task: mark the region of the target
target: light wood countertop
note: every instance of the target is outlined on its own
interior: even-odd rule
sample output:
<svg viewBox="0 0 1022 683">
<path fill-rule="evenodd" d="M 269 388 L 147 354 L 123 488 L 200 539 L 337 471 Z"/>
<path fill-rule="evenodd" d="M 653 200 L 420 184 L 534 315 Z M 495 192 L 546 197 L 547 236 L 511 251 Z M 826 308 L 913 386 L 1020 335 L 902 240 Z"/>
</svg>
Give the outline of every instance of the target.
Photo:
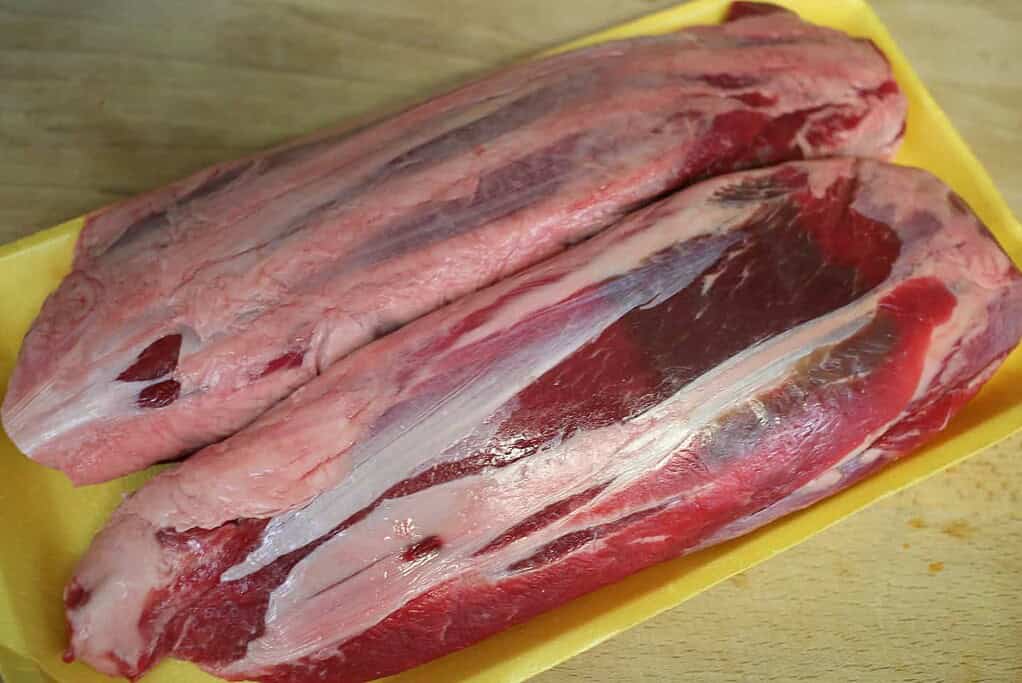
<svg viewBox="0 0 1022 683">
<path fill-rule="evenodd" d="M 375 0 L 371 2 L 316 0 L 178 0 L 174 2 L 2 0 L 0 15 L 0 243 L 164 183 L 216 161 L 231 158 L 324 126 L 391 110 L 481 71 L 581 35 L 672 4 L 672 0 Z M 538 677 L 541 683 L 604 681 L 1022 681 L 1022 437 L 1014 437 L 904 493 L 891 497 L 778 557 Z M 875 7 L 938 100 L 996 180 L 1017 215 L 1022 211 L 1022 3 L 1015 0 L 874 0 Z"/>
</svg>

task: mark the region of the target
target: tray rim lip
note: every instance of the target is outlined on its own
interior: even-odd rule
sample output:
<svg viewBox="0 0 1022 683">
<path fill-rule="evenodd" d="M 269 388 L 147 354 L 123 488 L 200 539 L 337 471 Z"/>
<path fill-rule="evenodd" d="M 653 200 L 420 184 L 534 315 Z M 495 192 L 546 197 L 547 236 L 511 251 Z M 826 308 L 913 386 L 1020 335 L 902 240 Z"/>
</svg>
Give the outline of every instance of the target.
<svg viewBox="0 0 1022 683">
<path fill-rule="evenodd" d="M 743 567 L 705 584 L 690 594 L 661 601 L 653 611 L 645 610 L 641 615 L 631 614 L 614 629 L 598 628 L 583 646 L 564 648 L 552 656 L 531 655 L 513 672 L 504 671 L 508 661 L 491 662 L 489 668 L 477 668 L 467 674 L 466 681 L 519 681 L 553 667 L 656 615 L 673 608 L 724 581 L 735 573 L 749 569 L 803 542 L 871 505 L 920 482 L 1022 431 L 1022 399 L 1016 402 L 985 418 L 969 430 L 1003 418 L 1009 418 L 1010 428 L 979 448 L 960 452 L 919 472 L 902 483 L 870 498 L 863 504 L 849 504 L 850 509 L 815 527 L 808 534 L 795 534 L 772 547 L 770 551 L 743 563 Z M 862 14 L 889 46 L 883 51 L 893 66 L 901 66 L 898 83 L 906 95 L 910 89 L 941 125 L 940 144 L 952 146 L 984 189 L 1001 232 L 1009 233 L 1016 242 L 1010 250 L 995 232 L 995 238 L 1018 265 L 1022 266 L 1022 225 L 985 168 L 929 91 L 883 22 L 866 0 L 827 0 L 843 11 Z M 616 34 L 647 35 L 652 33 L 643 26 L 668 23 L 678 25 L 677 17 L 716 9 L 727 4 L 729 0 L 689 0 L 594 32 L 524 57 L 520 61 L 526 61 L 554 53 L 613 40 Z M 63 240 L 74 239 L 92 215 L 148 192 L 144 191 L 0 245 L 0 269 L 6 260 L 20 257 L 35 249 Z M 48 667 L 34 657 L 1 645 L 11 654 L 35 663 L 44 677 L 53 677 Z M 795 4 L 800 0 L 757 0 L 780 5 Z M 661 594 L 669 589 L 661 585 L 652 592 Z M 591 630 L 591 623 L 573 628 Z M 813 507 L 787 517 L 811 512 Z M 186 179 L 188 175 L 157 188 Z M 629 611 L 621 606 L 611 611 Z M 296 135 L 291 140 L 298 140 L 306 136 Z M 919 167 L 939 177 L 935 171 Z M 53 681 L 67 680 L 62 675 Z M 498 679 L 498 671 L 507 675 Z M 9 683 L 20 683 L 12 678 Z"/>
</svg>

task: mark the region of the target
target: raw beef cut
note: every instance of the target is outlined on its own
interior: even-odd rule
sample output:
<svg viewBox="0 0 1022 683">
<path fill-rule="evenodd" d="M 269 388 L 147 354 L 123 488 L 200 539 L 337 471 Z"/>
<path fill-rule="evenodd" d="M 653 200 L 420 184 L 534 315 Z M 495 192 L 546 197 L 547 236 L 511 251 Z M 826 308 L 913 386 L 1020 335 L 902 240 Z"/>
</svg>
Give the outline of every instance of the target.
<svg viewBox="0 0 1022 683">
<path fill-rule="evenodd" d="M 635 214 L 587 242 L 408 325 L 341 360 L 237 434 L 153 479 L 123 504 L 91 546 L 64 596 L 72 633 L 69 654 L 111 674 L 135 676 L 166 655 L 189 659 L 221 677 L 274 681 L 360 681 L 399 671 L 462 647 L 651 564 L 733 537 L 848 486 L 933 435 L 984 382 L 1022 336 L 1022 277 L 963 202 L 924 171 L 862 160 L 842 159 L 788 164 L 708 180 Z"/>
<path fill-rule="evenodd" d="M 23 345 L 3 407 L 4 428 L 20 449 L 41 463 L 63 470 L 77 484 L 101 481 L 190 451 L 231 434 L 338 359 L 387 331 L 538 261 L 606 226 L 640 204 L 700 177 L 794 158 L 837 155 L 883 156 L 892 152 L 901 135 L 906 107 L 883 56 L 870 43 L 802 22 L 792 13 L 743 16 L 723 25 L 607 44 L 511 68 L 347 137 L 337 132 L 206 171 L 182 182 L 90 217 L 77 246 L 73 271 L 46 303 Z"/>
</svg>

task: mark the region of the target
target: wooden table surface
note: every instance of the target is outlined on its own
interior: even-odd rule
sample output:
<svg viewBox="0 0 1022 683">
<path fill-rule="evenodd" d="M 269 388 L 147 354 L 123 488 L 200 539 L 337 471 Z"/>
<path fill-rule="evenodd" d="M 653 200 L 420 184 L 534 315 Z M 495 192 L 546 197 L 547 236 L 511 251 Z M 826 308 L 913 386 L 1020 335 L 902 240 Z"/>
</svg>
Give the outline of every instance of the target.
<svg viewBox="0 0 1022 683">
<path fill-rule="evenodd" d="M 323 0 L 178 0 L 160 3 L 131 0 L 0 0 L 0 243 L 132 194 L 162 184 L 217 160 L 230 158 L 326 125 L 386 111 L 481 71 L 606 26 L 672 4 L 672 0 L 374 0 L 370 2 Z M 1015 437 L 900 495 L 893 496 L 762 566 L 754 569 L 536 678 L 542 683 L 597 681 L 1022 681 L 1022 439 Z M 1017 0 L 874 0 L 874 5 L 937 98 L 991 173 L 1017 214 L 1022 214 L 1022 6 Z"/>
</svg>

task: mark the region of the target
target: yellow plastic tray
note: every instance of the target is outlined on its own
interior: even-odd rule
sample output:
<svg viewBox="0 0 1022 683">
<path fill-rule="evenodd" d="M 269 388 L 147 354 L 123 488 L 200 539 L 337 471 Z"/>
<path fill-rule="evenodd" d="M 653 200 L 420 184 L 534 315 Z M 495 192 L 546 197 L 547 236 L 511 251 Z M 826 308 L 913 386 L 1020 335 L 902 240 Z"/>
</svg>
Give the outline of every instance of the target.
<svg viewBox="0 0 1022 683">
<path fill-rule="evenodd" d="M 433 681 L 511 682 L 524 680 L 802 541 L 868 505 L 955 463 L 1022 428 L 1022 349 L 1017 349 L 1000 371 L 933 444 L 852 489 L 750 535 L 691 556 L 656 566 L 465 650 L 390 679 L 402 683 Z M 81 664 L 65 665 L 59 658 L 66 641 L 60 594 L 76 560 L 124 493 L 137 487 L 148 475 L 144 473 L 103 485 L 74 490 L 62 475 L 27 461 L 4 436 L 0 441 L 0 548 L 0 671 L 7 683 L 92 682 L 110 680 Z M 933 171 L 965 198 L 1017 263 L 1022 262 L 1022 230 L 985 172 L 933 100 L 874 13 L 863 0 L 773 0 L 798 12 L 807 20 L 871 38 L 891 60 L 897 80 L 910 100 L 907 136 L 896 161 Z M 68 270 L 74 241 L 83 222 L 80 218 L 0 248 L 0 384 L 5 385 L 23 335 L 42 302 Z M 685 26 L 719 22 L 730 0 L 698 0 L 574 42 L 558 50 L 628 36 L 669 32 Z M 144 679 L 151 683 L 196 683 L 216 680 L 183 662 L 164 662 Z"/>
</svg>

